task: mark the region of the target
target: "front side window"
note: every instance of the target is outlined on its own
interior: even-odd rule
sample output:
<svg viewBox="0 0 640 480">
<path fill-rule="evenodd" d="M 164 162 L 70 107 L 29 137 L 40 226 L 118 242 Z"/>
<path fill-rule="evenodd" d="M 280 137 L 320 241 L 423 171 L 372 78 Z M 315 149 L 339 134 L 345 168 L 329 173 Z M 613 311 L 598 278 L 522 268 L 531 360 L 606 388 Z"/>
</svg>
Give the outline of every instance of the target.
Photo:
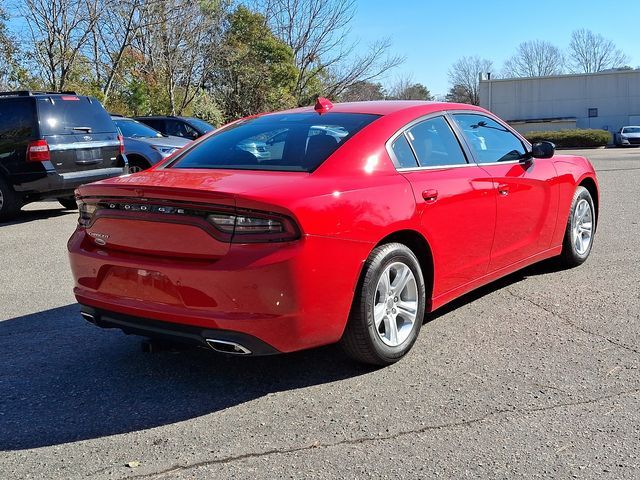
<svg viewBox="0 0 640 480">
<path fill-rule="evenodd" d="M 175 120 L 167 120 L 167 133 L 168 135 L 180 137 L 190 139 L 194 139 L 199 136 L 197 131 L 192 127 L 183 121 Z"/>
<path fill-rule="evenodd" d="M 527 152 L 521 140 L 505 127 L 487 116 L 474 114 L 454 114 L 453 118 L 462 130 L 463 134 L 474 154 L 477 162 L 482 164 L 509 161 L 517 161 L 525 157 Z"/>
<path fill-rule="evenodd" d="M 244 120 L 217 131 L 204 141 L 180 156 L 170 167 L 175 168 L 243 169 L 255 170 L 311 171 L 316 168 L 346 141 L 361 129 L 376 119 L 377 115 L 347 113 L 328 113 L 321 115 L 314 113 L 294 113 L 272 114 Z"/>
<path fill-rule="evenodd" d="M 446 120 L 441 115 L 421 122 L 406 131 L 406 135 L 409 140 L 418 159 L 420 166 L 425 167 L 441 167 L 466 164 L 467 161 L 459 143 Z"/>
</svg>

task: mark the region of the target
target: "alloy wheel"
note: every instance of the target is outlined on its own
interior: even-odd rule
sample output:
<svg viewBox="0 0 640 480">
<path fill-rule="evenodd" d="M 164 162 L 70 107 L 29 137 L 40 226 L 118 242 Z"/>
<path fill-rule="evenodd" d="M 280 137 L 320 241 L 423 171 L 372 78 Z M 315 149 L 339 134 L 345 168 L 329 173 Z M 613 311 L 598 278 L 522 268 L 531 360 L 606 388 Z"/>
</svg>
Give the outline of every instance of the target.
<svg viewBox="0 0 640 480">
<path fill-rule="evenodd" d="M 401 262 L 394 262 L 385 268 L 378 282 L 375 294 L 374 309 L 374 318 L 376 330 L 382 342 L 389 346 L 394 347 L 401 345 L 410 335 L 417 317 L 418 305 L 418 293 L 416 279 L 411 269 L 405 264 Z"/>
<path fill-rule="evenodd" d="M 579 255 L 584 255 L 589 249 L 593 235 L 593 214 L 591 206 L 587 200 L 583 198 L 577 204 L 574 211 L 573 234 L 573 240 L 576 251 Z"/>
</svg>

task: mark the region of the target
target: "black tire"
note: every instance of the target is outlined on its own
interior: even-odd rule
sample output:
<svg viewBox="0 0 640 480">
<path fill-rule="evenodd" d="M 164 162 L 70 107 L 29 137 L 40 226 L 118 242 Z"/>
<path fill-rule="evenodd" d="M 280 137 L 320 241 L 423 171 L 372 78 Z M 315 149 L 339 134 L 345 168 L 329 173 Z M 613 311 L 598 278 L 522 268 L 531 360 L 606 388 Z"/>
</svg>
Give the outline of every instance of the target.
<svg viewBox="0 0 640 480">
<path fill-rule="evenodd" d="M 365 363 L 383 366 L 389 365 L 399 360 L 411 349 L 417 338 L 424 319 L 425 303 L 425 287 L 423 275 L 418 260 L 412 251 L 405 244 L 395 243 L 391 243 L 375 248 L 367 259 L 363 268 L 362 277 L 355 294 L 353 306 L 342 338 L 340 342 L 343 349 L 354 360 Z M 389 346 L 383 341 L 374 321 L 374 306 L 376 299 L 378 282 L 388 266 L 400 262 L 409 268 L 415 279 L 417 294 L 417 307 L 416 318 L 406 339 L 400 344 L 396 346 Z"/>
<path fill-rule="evenodd" d="M 20 196 L 16 194 L 12 187 L 0 175 L 0 221 L 7 221 L 16 217 L 22 205 Z"/>
<path fill-rule="evenodd" d="M 597 217 L 593 199 L 589 191 L 584 187 L 578 186 L 574 194 L 567 222 L 563 244 L 563 248 L 560 256 L 560 260 L 563 266 L 569 268 L 577 266 L 585 262 L 591 251 L 596 230 Z M 591 220 L 591 234 L 588 246 L 584 251 L 580 252 L 576 245 L 576 233 L 575 229 L 576 223 L 576 209 L 583 200 L 586 201 L 590 209 Z"/>
<path fill-rule="evenodd" d="M 71 196 L 72 197 L 63 197 L 57 198 L 57 201 L 67 210 L 75 210 L 78 208 L 76 202 L 75 197 Z"/>
<path fill-rule="evenodd" d="M 146 160 L 139 158 L 135 157 L 133 158 L 129 158 L 129 173 L 136 173 L 147 169 L 151 166 L 150 165 Z"/>
</svg>

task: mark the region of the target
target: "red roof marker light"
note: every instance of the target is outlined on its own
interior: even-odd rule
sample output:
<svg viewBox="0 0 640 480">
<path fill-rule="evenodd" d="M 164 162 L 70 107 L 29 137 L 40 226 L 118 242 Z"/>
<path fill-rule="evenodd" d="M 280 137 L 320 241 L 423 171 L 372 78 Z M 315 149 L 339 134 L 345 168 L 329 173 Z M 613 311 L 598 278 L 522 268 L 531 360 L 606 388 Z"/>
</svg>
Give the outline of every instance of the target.
<svg viewBox="0 0 640 480">
<path fill-rule="evenodd" d="M 318 97 L 318 98 L 315 105 L 314 110 L 320 114 L 325 113 L 332 109 L 333 108 L 333 104 L 332 103 L 329 99 L 322 97 Z"/>
</svg>

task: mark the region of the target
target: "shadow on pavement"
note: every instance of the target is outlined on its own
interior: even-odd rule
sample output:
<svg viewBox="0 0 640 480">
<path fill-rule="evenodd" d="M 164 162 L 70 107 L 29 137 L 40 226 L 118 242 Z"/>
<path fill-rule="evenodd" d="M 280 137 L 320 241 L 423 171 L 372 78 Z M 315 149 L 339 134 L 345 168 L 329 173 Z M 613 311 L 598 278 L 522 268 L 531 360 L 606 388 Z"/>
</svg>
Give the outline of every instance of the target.
<svg viewBox="0 0 640 480">
<path fill-rule="evenodd" d="M 78 305 L 70 305 L 0 322 L 0 450 L 9 450 L 34 448 L 140 430 L 177 422 L 218 411 L 278 391 L 284 391 L 338 380 L 371 372 L 372 368 L 356 364 L 337 352 L 334 346 L 292 354 L 269 357 L 244 358 L 223 356 L 201 349 L 188 350 L 179 352 L 142 353 L 140 337 L 126 336 L 117 330 L 102 330 L 87 323 L 80 317 Z"/>
<path fill-rule="evenodd" d="M 0 220 L 0 226 L 16 225 L 32 221 L 58 217 L 71 214 L 78 215 L 77 210 L 67 210 L 61 207 L 56 209 L 46 208 L 38 210 L 21 210 L 16 218 L 4 222 Z"/>
<path fill-rule="evenodd" d="M 516 283 L 529 277 L 557 272 L 565 269 L 556 258 L 551 258 L 535 264 L 515 272 L 468 293 L 449 303 L 432 313 L 426 315 L 425 324 L 449 313 L 464 305 L 472 302 L 498 290 L 502 289 Z"/>
</svg>

